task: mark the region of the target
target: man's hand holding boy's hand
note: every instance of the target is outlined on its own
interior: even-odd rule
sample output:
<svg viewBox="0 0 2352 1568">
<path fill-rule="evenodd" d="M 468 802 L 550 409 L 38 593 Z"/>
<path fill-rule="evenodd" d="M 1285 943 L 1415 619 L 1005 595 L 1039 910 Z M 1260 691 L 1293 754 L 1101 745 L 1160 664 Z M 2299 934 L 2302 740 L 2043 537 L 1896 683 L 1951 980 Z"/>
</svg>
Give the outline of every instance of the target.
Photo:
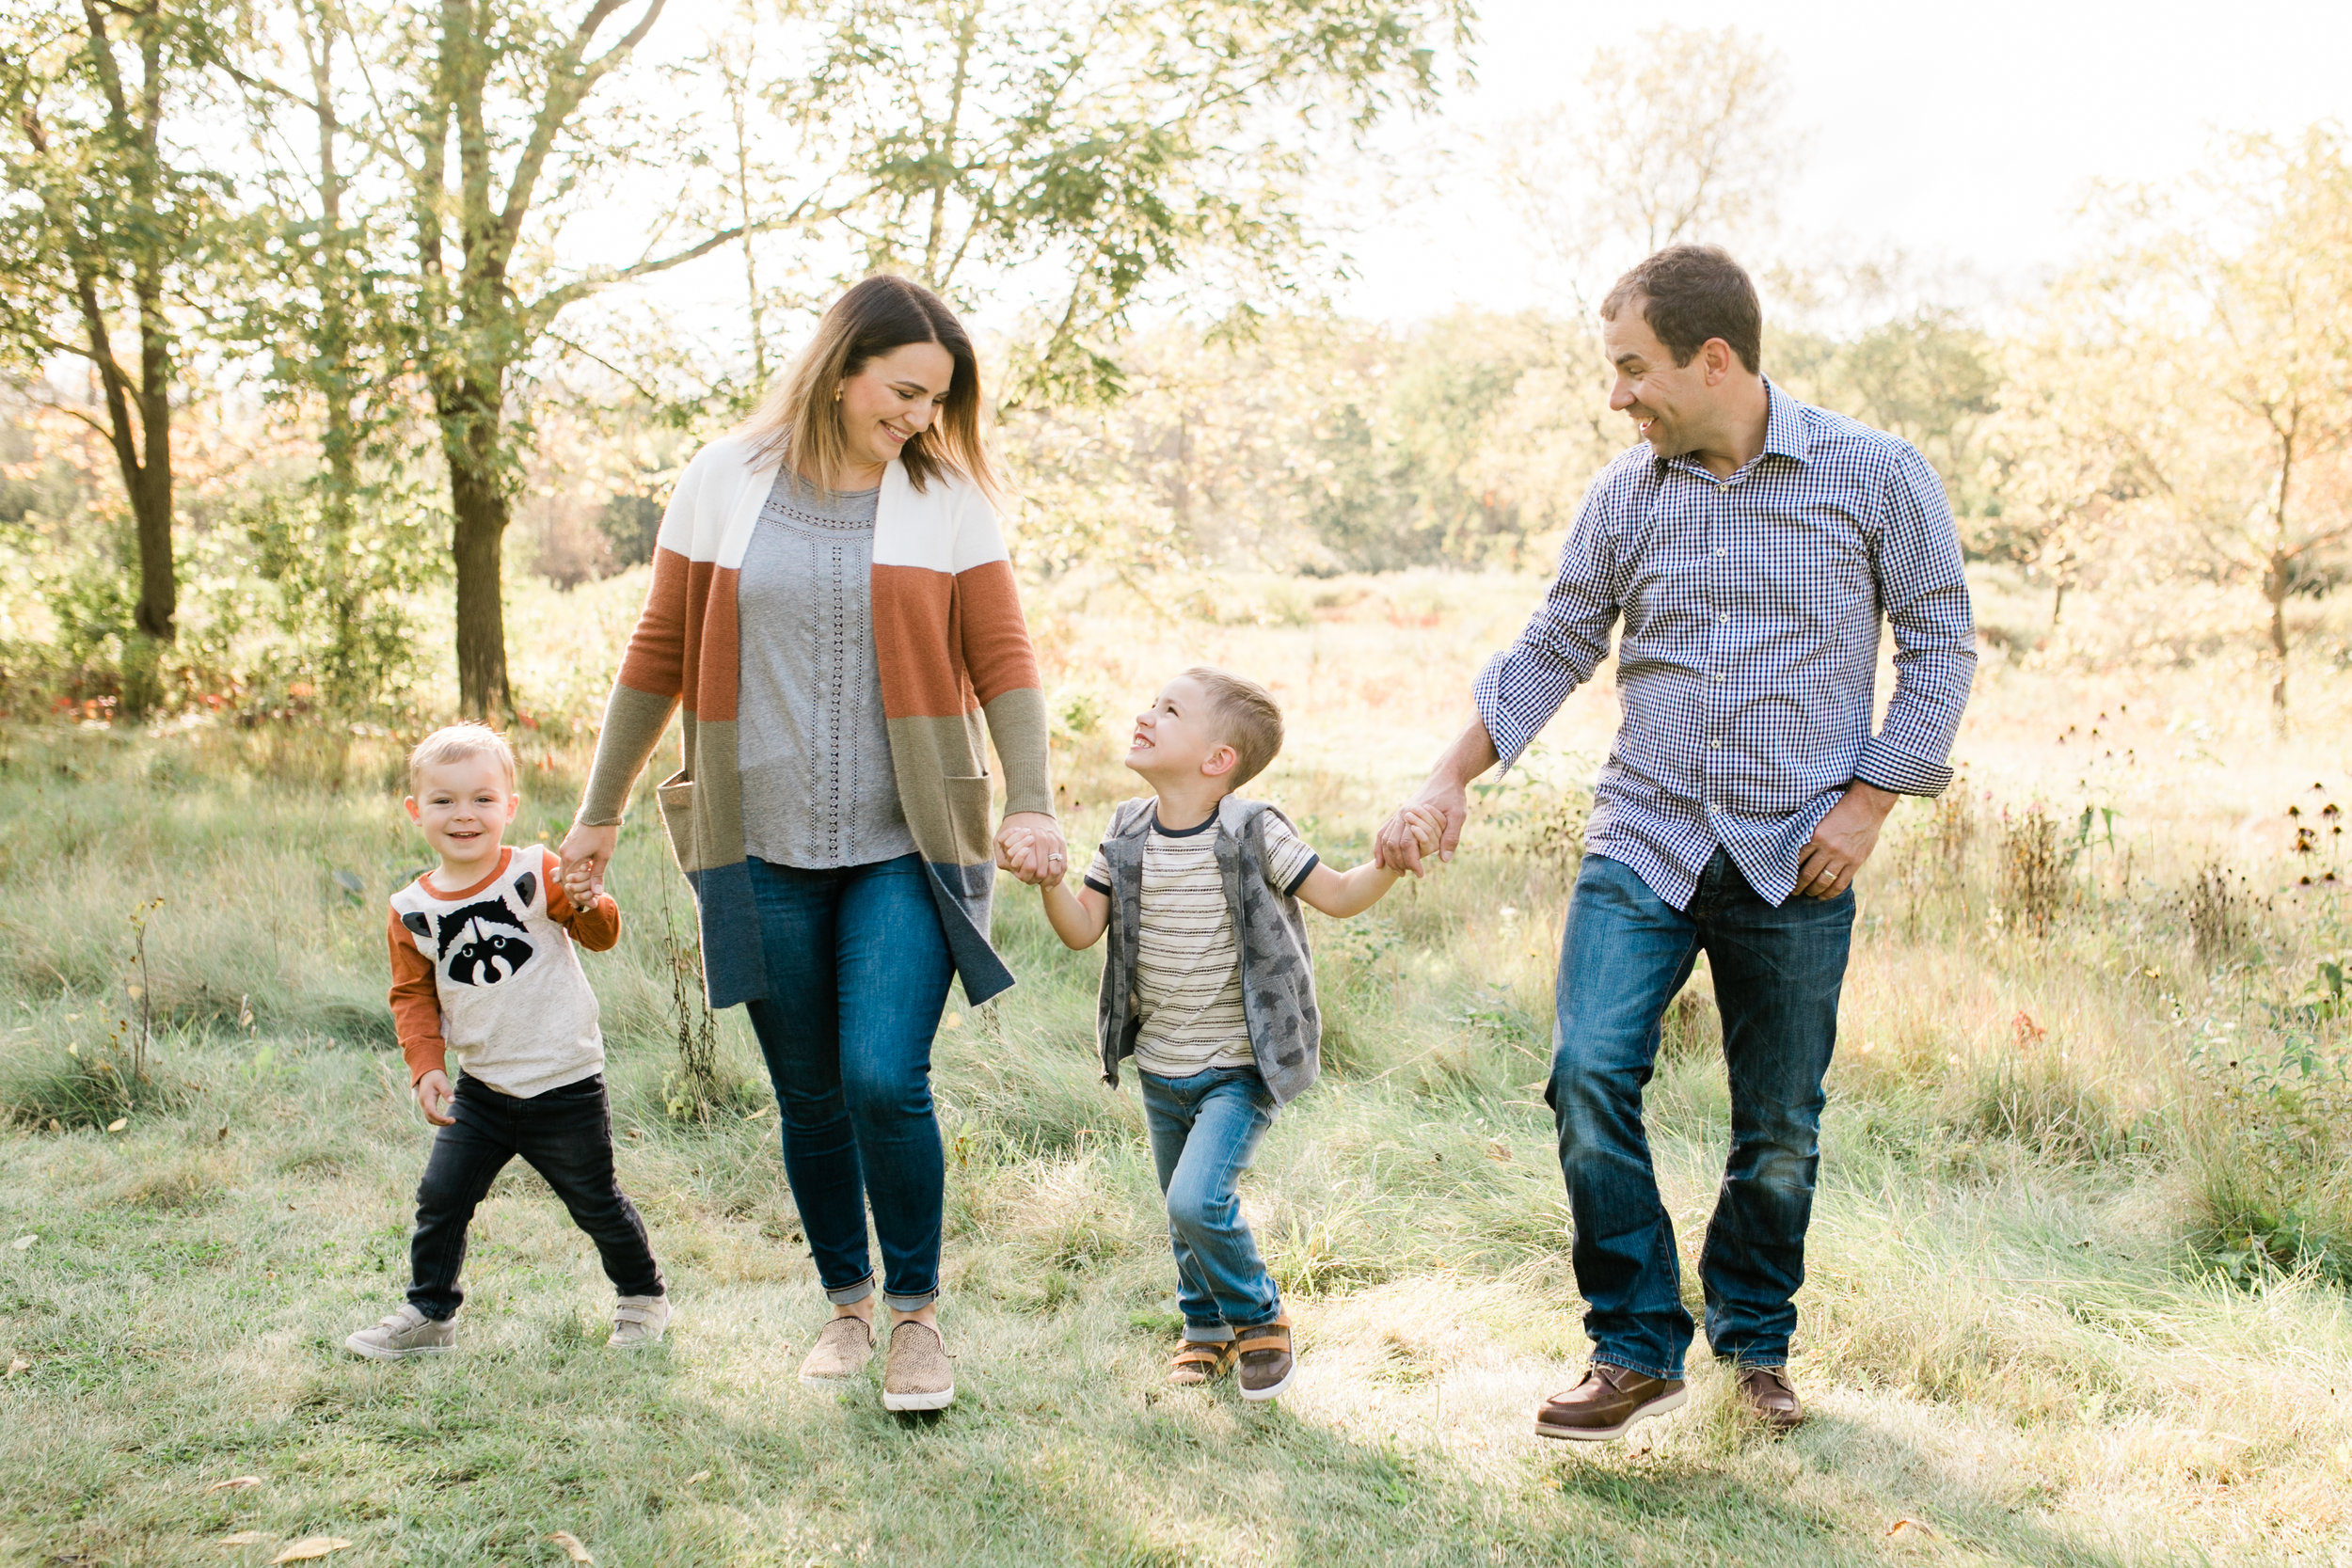
<svg viewBox="0 0 2352 1568">
<path fill-rule="evenodd" d="M 1408 805 L 1401 810 L 1400 814 L 1420 855 L 1427 858 L 1438 853 L 1443 838 L 1445 823 L 1442 817 L 1429 808 L 1418 805 Z"/>
<path fill-rule="evenodd" d="M 449 1114 L 453 1101 L 453 1089 L 444 1070 L 430 1069 L 416 1081 L 412 1092 L 421 1110 L 428 1121 L 435 1126 L 448 1126 L 453 1124 L 453 1117 Z"/>
</svg>

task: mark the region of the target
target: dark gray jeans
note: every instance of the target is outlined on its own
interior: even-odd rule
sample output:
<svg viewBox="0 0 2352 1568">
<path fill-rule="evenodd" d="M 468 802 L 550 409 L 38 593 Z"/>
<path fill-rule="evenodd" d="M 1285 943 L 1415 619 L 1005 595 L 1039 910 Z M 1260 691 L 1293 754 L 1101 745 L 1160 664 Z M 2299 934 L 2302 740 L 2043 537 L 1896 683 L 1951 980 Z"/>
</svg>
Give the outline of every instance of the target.
<svg viewBox="0 0 2352 1568">
<path fill-rule="evenodd" d="M 501 1170 L 517 1155 L 541 1175 L 596 1246 L 605 1270 L 620 1296 L 655 1296 L 666 1291 L 640 1214 L 617 1185 L 605 1083 L 598 1074 L 529 1098 L 509 1097 L 470 1077 L 459 1080 L 452 1110 L 453 1125 L 438 1129 L 418 1193 L 417 1227 L 411 1244 L 412 1282 L 406 1299 L 429 1318 L 445 1321 L 456 1314 L 464 1296 L 457 1284 L 472 1214 Z"/>
</svg>

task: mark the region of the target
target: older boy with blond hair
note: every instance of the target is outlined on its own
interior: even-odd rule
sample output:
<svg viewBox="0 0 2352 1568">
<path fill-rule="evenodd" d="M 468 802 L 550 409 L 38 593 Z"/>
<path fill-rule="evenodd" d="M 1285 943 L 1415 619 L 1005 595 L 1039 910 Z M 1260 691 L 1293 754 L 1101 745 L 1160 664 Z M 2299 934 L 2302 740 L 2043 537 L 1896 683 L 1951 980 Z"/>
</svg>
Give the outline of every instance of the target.
<svg viewBox="0 0 2352 1568">
<path fill-rule="evenodd" d="M 658 1342 L 670 1320 L 670 1303 L 641 1217 L 615 1180 L 597 1002 L 575 954 L 574 943 L 603 952 L 618 941 L 619 912 L 613 900 L 580 880 L 561 884 L 556 858 L 543 847 L 505 847 L 501 840 L 519 806 L 515 760 L 505 739 L 485 726 L 468 722 L 435 731 L 411 752 L 406 810 L 438 857 L 438 865 L 391 895 L 388 932 L 392 976 L 390 1005 L 419 1109 L 438 1131 L 419 1190 L 408 1299 L 374 1327 L 350 1335 L 345 1347 L 360 1356 L 390 1360 L 453 1350 L 458 1282 L 470 1218 L 497 1175 L 517 1154 L 540 1173 L 596 1246 L 619 1296 L 611 1345 L 632 1346 Z M 453 1055 L 463 1074 L 453 1091 L 446 1066 Z"/>
<path fill-rule="evenodd" d="M 1295 1368 L 1288 1318 L 1239 1206 L 1234 1189 L 1280 1106 L 1306 1089 L 1319 1073 L 1319 1018 L 1300 901 L 1338 919 L 1368 910 L 1399 878 L 1375 863 L 1343 873 L 1323 864 L 1280 810 L 1233 793 L 1270 764 L 1282 744 L 1281 711 L 1263 687 L 1218 669 L 1195 667 L 1168 682 L 1137 720 L 1126 763 L 1154 792 L 1118 807 L 1080 892 L 1072 892 L 1054 875 L 1041 884 L 1048 919 L 1066 945 L 1080 950 L 1111 933 L 1097 1018 L 1104 1080 L 1116 1085 L 1120 1059 L 1134 1055 L 1178 1271 L 1184 1335 L 1171 1361 L 1169 1382 L 1197 1386 L 1233 1369 L 1244 1400 L 1271 1401 L 1288 1387 Z"/>
</svg>

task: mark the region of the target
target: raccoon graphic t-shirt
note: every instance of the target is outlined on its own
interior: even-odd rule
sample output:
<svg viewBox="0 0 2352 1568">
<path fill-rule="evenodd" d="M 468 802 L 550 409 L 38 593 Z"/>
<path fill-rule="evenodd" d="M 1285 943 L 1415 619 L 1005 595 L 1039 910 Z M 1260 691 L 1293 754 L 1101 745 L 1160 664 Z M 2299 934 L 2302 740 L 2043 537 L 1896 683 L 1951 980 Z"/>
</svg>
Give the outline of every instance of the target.
<svg viewBox="0 0 2352 1568">
<path fill-rule="evenodd" d="M 593 951 L 606 951 L 617 941 L 620 915 L 612 897 L 600 895 L 592 909 L 576 910 L 555 877 L 559 862 L 546 847 L 503 848 L 494 873 L 470 888 L 446 893 L 424 875 L 391 896 L 388 933 L 393 978 L 389 1001 L 412 1083 L 453 1058 L 463 1072 L 509 1096 L 529 1098 L 591 1076 L 604 1068 L 597 1003 L 574 951 L 574 941 Z"/>
</svg>

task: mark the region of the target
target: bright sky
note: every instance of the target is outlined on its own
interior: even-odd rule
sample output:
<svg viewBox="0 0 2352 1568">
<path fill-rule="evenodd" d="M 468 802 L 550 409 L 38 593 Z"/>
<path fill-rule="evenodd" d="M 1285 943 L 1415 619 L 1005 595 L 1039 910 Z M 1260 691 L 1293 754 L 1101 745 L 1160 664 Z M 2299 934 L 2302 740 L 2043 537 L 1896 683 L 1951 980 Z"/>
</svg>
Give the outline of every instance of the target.
<svg viewBox="0 0 2352 1568">
<path fill-rule="evenodd" d="M 1595 47 L 1626 42 L 1663 19 L 1684 27 L 1739 26 L 1782 54 L 1791 86 L 1788 121 L 1808 142 L 1803 175 L 1780 200 L 1785 237 L 1804 255 L 1903 253 L 1929 273 L 1970 275 L 1995 292 L 2016 291 L 2047 275 L 2088 239 L 2074 216 L 2094 180 L 2163 181 L 2199 165 L 2219 131 L 2296 131 L 2319 119 L 2352 119 L 2352 7 L 2342 0 L 2283 0 L 2240 12 L 2185 0 L 1979 0 L 1965 7 L 1906 0 L 1682 1 L 1669 15 L 1547 0 L 1482 0 L 1477 88 L 1452 99 L 1443 123 L 1417 134 L 1461 154 L 1456 173 L 1361 233 L 1351 245 L 1361 277 L 1340 296 L 1352 313 L 1410 319 L 1462 302 L 1506 309 L 1546 300 L 1542 264 L 1473 171 L 1492 159 L 1473 139 L 1575 94 Z"/>
</svg>

